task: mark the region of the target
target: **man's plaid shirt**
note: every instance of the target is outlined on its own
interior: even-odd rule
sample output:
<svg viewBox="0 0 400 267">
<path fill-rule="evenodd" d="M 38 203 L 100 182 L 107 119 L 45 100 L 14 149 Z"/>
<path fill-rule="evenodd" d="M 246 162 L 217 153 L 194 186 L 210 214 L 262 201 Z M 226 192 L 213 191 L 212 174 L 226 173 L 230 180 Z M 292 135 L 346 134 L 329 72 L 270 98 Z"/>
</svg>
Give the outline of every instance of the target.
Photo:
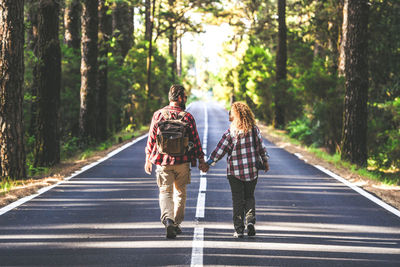
<svg viewBox="0 0 400 267">
<path fill-rule="evenodd" d="M 228 154 L 227 159 L 227 174 L 235 177 L 243 181 L 250 181 L 255 180 L 258 176 L 258 171 L 256 167 L 256 155 L 253 143 L 253 138 L 252 131 L 245 133 L 240 133 L 234 136 L 229 128 L 223 135 L 217 146 L 211 154 L 209 160 L 216 162 L 223 158 L 225 154 Z M 258 153 L 265 163 L 268 159 L 268 153 L 263 143 L 259 128 L 254 126 L 256 137 L 256 146 Z"/>
<path fill-rule="evenodd" d="M 146 148 L 145 149 L 146 157 L 148 157 L 153 164 L 158 165 L 172 165 L 190 162 L 192 167 L 196 166 L 197 162 L 197 159 L 204 159 L 204 154 L 199 137 L 197 130 L 195 121 L 193 116 L 188 112 L 183 119 L 183 121 L 187 122 L 189 127 L 189 142 L 193 142 L 193 146 L 187 155 L 181 156 L 172 156 L 165 154 L 159 153 L 157 148 L 156 139 L 158 128 L 157 123 L 164 119 L 161 112 L 162 108 L 154 113 L 149 131 L 149 134 Z M 180 107 L 174 106 L 167 106 L 162 109 L 166 109 L 171 114 L 171 118 L 177 118 L 178 114 L 184 110 Z"/>
</svg>

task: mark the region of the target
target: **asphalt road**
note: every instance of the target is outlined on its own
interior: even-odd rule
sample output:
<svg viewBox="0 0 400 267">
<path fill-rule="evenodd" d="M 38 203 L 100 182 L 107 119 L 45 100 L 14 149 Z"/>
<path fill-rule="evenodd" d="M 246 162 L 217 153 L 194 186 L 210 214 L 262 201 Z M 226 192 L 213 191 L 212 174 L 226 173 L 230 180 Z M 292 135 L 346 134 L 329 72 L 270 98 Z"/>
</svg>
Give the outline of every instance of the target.
<svg viewBox="0 0 400 267">
<path fill-rule="evenodd" d="M 175 240 L 166 240 L 164 228 L 159 220 L 158 191 L 154 176 L 146 175 L 143 169 L 146 137 L 116 155 L 56 187 L 0 216 L 0 266 L 177 266 L 199 265 L 276 266 L 400 266 L 400 218 L 384 209 L 348 187 L 265 140 L 270 156 L 270 171 L 260 175 L 256 190 L 256 238 L 233 239 L 231 194 L 226 176 L 226 161 L 222 160 L 205 175 L 201 175 L 197 168 L 192 169 L 192 182 L 189 186 L 185 221 L 182 225 L 184 233 Z M 211 152 L 229 124 L 227 112 L 216 104 L 196 102 L 188 110 L 195 116 L 201 140 L 207 140 L 207 153 Z M 204 216 L 197 216 L 200 195 L 204 196 Z"/>
</svg>

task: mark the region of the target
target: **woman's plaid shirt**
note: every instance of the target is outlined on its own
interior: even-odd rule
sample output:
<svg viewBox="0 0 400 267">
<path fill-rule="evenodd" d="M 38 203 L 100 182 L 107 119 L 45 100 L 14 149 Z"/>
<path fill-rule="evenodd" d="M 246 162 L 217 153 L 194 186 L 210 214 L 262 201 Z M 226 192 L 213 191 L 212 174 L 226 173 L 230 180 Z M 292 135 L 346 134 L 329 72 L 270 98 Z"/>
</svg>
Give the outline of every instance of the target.
<svg viewBox="0 0 400 267">
<path fill-rule="evenodd" d="M 243 181 L 252 181 L 258 177 L 258 171 L 256 167 L 256 155 L 253 140 L 252 131 L 235 135 L 234 136 L 229 128 L 223 135 L 217 146 L 211 154 L 209 160 L 216 162 L 223 158 L 225 154 L 228 154 L 227 159 L 227 174 L 235 177 Z M 263 143 L 259 128 L 254 125 L 256 136 L 256 146 L 258 153 L 265 163 L 268 159 L 268 153 Z"/>
<path fill-rule="evenodd" d="M 191 166 L 194 167 L 197 165 L 197 159 L 204 159 L 204 154 L 199 137 L 197 130 L 196 125 L 194 118 L 188 111 L 183 120 L 188 123 L 190 131 L 189 132 L 189 141 L 193 143 L 193 148 L 189 151 L 187 155 L 181 156 L 172 156 L 165 154 L 159 153 L 157 148 L 156 139 L 158 128 L 157 123 L 164 119 L 161 112 L 162 108 L 154 113 L 149 131 L 149 134 L 146 148 L 145 149 L 146 157 L 148 157 L 153 164 L 158 165 L 172 165 L 184 163 L 191 162 Z M 176 118 L 183 109 L 179 107 L 173 106 L 167 106 L 163 108 L 170 112 L 172 118 Z"/>
</svg>

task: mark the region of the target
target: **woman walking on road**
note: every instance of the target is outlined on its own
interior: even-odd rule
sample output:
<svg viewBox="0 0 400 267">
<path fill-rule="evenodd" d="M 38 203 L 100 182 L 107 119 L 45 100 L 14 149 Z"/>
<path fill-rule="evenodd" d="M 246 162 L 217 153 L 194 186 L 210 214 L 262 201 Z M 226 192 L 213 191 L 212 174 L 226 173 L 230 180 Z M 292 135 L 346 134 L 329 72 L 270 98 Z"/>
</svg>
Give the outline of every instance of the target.
<svg viewBox="0 0 400 267">
<path fill-rule="evenodd" d="M 269 170 L 267 150 L 263 144 L 259 128 L 255 124 L 254 114 L 246 104 L 239 102 L 235 102 L 232 106 L 229 115 L 230 127 L 223 135 L 217 146 L 211 154 L 207 163 L 212 166 L 227 154 L 227 177 L 229 181 L 232 193 L 233 211 L 234 237 L 243 238 L 246 223 L 248 236 L 253 236 L 256 234 L 255 227 L 256 218 L 255 217 L 255 200 L 254 193 L 257 182 L 258 174 L 258 169 L 264 169 L 266 173 Z"/>
</svg>

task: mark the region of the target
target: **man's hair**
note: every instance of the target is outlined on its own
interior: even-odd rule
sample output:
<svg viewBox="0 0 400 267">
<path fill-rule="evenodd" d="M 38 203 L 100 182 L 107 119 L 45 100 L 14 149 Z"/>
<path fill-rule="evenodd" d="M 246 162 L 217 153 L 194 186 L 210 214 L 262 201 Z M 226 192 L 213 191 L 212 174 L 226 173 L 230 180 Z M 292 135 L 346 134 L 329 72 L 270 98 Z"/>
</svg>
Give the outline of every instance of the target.
<svg viewBox="0 0 400 267">
<path fill-rule="evenodd" d="M 181 85 L 175 84 L 171 86 L 169 92 L 169 101 L 178 101 L 178 97 L 180 96 L 183 97 L 184 95 L 185 90 L 183 86 Z"/>
</svg>

